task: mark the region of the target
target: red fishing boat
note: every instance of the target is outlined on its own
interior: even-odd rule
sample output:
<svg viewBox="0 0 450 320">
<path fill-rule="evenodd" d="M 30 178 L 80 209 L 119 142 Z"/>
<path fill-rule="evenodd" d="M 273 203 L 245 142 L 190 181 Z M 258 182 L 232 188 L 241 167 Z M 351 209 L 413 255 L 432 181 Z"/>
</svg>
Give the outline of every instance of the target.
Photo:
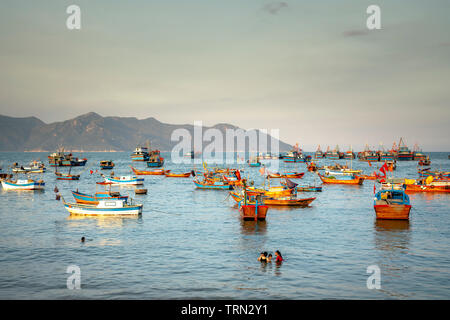
<svg viewBox="0 0 450 320">
<path fill-rule="evenodd" d="M 261 192 L 254 192 L 248 191 L 244 189 L 244 198 L 239 204 L 239 209 L 241 213 L 241 218 L 244 220 L 252 220 L 256 221 L 261 220 L 265 220 L 267 215 L 268 207 L 264 204 L 262 194 Z"/>
</svg>

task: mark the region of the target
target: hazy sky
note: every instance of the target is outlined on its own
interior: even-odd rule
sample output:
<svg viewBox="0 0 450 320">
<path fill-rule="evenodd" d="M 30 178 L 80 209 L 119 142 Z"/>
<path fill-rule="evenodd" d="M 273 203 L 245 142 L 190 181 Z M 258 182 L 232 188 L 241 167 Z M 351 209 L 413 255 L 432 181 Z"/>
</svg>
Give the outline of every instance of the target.
<svg viewBox="0 0 450 320">
<path fill-rule="evenodd" d="M 307 150 L 339 144 L 344 151 L 352 144 L 354 149 L 361 149 L 366 142 L 375 147 L 382 141 L 388 148 L 403 135 L 410 147 L 417 142 L 427 151 L 450 150 L 450 1 L 394 0 L 312 1 L 291 0 L 281 1 L 247 0 L 69 1 L 2 1 L 0 13 L 0 114 L 12 116 L 36 116 L 46 122 L 65 120 L 90 111 L 104 115 L 150 117 L 169 123 L 192 123 L 200 119 L 207 125 L 226 122 L 245 128 L 279 128 L 281 139 L 292 144 L 298 142 Z M 81 30 L 73 31 L 66 29 L 66 7 L 74 3 L 81 7 Z M 367 6 L 374 3 L 381 7 L 381 30 L 367 30 Z"/>
</svg>

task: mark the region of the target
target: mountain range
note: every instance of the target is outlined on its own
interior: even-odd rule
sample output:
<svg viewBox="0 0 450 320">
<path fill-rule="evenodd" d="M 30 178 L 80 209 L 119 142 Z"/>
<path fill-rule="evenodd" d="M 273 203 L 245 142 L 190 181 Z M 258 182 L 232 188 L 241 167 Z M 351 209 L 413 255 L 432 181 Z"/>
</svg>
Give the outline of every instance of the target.
<svg viewBox="0 0 450 320">
<path fill-rule="evenodd" d="M 179 141 L 171 141 L 172 132 L 177 129 L 187 129 L 193 137 L 194 125 L 179 125 L 163 123 L 152 117 L 145 119 L 138 119 L 134 117 L 104 117 L 94 112 L 91 112 L 69 120 L 47 124 L 35 117 L 18 118 L 0 115 L 0 151 L 54 151 L 62 147 L 67 151 L 132 151 L 138 145 L 145 145 L 147 141 L 150 141 L 152 149 L 158 149 L 162 151 L 170 151 Z M 203 127 L 203 132 L 209 128 L 217 129 L 225 136 L 225 129 L 231 129 L 235 130 L 239 128 L 230 124 L 217 124 L 211 127 Z M 279 151 L 285 151 L 290 150 L 292 146 L 279 140 Z M 275 138 L 262 133 L 263 141 L 271 141 L 266 144 L 271 147 Z M 208 141 L 203 143 L 203 147 L 212 143 Z"/>
</svg>

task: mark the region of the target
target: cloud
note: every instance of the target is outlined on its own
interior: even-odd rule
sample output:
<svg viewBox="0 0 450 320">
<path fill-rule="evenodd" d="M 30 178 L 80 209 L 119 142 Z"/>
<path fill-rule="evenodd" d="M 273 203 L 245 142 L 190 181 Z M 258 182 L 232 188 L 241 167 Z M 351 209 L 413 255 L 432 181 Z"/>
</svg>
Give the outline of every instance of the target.
<svg viewBox="0 0 450 320">
<path fill-rule="evenodd" d="M 263 8 L 263 10 L 268 12 L 269 13 L 274 15 L 278 13 L 283 7 L 288 7 L 288 4 L 285 2 L 273 2 L 266 4 Z"/>
</svg>

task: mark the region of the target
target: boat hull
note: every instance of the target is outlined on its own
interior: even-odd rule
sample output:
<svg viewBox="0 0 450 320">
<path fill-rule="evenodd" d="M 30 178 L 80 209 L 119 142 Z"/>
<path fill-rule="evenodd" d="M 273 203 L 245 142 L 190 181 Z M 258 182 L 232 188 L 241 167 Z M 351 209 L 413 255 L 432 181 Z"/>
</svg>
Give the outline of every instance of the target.
<svg viewBox="0 0 450 320">
<path fill-rule="evenodd" d="M 338 179 L 332 179 L 324 177 L 319 174 L 320 179 L 321 179 L 324 184 L 337 184 L 356 185 L 362 185 L 364 181 L 364 178 L 360 177 L 356 177 L 355 179 L 342 180 Z"/>
<path fill-rule="evenodd" d="M 77 203 L 86 204 L 96 205 L 98 204 L 100 200 L 122 200 L 126 201 L 128 198 L 128 196 L 111 196 L 107 193 L 98 193 L 94 195 L 90 195 L 81 193 L 80 192 L 72 191 L 73 196 L 75 200 Z"/>
<path fill-rule="evenodd" d="M 425 192 L 444 193 L 450 193 L 450 185 L 446 186 L 425 185 L 421 185 L 409 184 L 410 185 L 406 185 L 405 193 Z"/>
<path fill-rule="evenodd" d="M 411 208 L 411 205 L 397 204 L 389 204 L 391 205 L 385 204 L 387 205 L 374 205 L 374 209 L 376 213 L 376 218 L 378 219 L 401 220 L 408 220 Z"/>
<path fill-rule="evenodd" d="M 232 190 L 232 186 L 231 185 L 217 184 L 210 184 L 202 183 L 195 181 L 194 182 L 195 186 L 200 189 L 206 189 L 225 190 Z"/>
<path fill-rule="evenodd" d="M 4 181 L 1 181 L 3 189 L 6 190 L 26 190 L 30 191 L 37 190 L 43 190 L 45 186 L 45 183 L 41 182 L 20 183 L 19 184 L 11 182 L 6 181 L 2 180 Z"/>
<path fill-rule="evenodd" d="M 98 208 L 94 206 L 78 204 L 72 204 L 66 203 L 64 205 L 71 215 L 86 216 L 137 216 L 142 214 L 142 205 L 131 206 L 127 207 L 119 208 Z"/>
<path fill-rule="evenodd" d="M 164 163 L 164 160 L 156 162 L 147 162 L 147 167 L 157 168 L 158 167 L 162 167 Z"/>
<path fill-rule="evenodd" d="M 258 205 L 256 211 L 256 206 L 254 205 L 242 205 L 240 209 L 241 214 L 241 218 L 244 220 L 251 220 L 255 221 L 260 220 L 265 220 L 266 218 L 267 213 L 268 209 L 268 206 L 264 205 Z"/>
<path fill-rule="evenodd" d="M 114 185 L 142 185 L 144 184 L 144 180 L 143 178 L 139 178 L 126 180 L 122 180 L 105 177 L 105 181 Z"/>
</svg>

